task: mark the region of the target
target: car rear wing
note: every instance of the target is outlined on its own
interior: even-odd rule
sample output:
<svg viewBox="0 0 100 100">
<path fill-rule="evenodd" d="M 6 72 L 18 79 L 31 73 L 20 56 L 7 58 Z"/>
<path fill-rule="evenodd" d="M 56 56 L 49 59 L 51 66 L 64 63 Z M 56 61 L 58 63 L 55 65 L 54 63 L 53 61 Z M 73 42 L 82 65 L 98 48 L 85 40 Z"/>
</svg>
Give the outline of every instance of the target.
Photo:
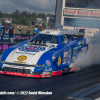
<svg viewBox="0 0 100 100">
<path fill-rule="evenodd" d="M 82 38 L 84 38 L 85 34 L 85 29 L 80 29 L 78 33 L 69 34 L 65 33 L 66 37 L 70 39 L 73 38 L 77 39 Z"/>
</svg>

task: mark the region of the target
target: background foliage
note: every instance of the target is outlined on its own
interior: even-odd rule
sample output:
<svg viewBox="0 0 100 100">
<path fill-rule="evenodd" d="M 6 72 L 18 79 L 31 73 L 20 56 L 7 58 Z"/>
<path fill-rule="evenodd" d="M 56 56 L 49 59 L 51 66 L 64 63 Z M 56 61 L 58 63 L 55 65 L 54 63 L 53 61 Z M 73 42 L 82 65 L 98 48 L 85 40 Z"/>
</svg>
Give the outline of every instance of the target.
<svg viewBox="0 0 100 100">
<path fill-rule="evenodd" d="M 17 24 L 26 25 L 30 25 L 30 21 L 34 18 L 36 22 L 37 17 L 38 18 L 42 18 L 43 19 L 47 17 L 55 17 L 55 15 L 48 13 L 49 14 L 42 13 L 36 14 L 38 13 L 30 13 L 25 11 L 21 12 L 20 13 L 17 9 L 15 12 L 11 13 L 2 13 L 0 10 L 0 18 L 11 18 L 13 22 L 13 24 Z"/>
</svg>

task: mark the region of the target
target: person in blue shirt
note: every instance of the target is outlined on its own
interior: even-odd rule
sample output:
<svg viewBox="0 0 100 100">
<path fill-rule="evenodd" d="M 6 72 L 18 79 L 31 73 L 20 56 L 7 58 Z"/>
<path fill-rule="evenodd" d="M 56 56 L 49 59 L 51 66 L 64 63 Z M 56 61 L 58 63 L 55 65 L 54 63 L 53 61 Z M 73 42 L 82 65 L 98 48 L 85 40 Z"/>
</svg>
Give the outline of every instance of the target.
<svg viewBox="0 0 100 100">
<path fill-rule="evenodd" d="M 1 26 L 0 27 L 0 36 L 2 36 L 3 32 L 3 30 Z"/>
<path fill-rule="evenodd" d="M 33 31 L 33 36 L 39 33 L 39 26 L 37 25 Z"/>
</svg>

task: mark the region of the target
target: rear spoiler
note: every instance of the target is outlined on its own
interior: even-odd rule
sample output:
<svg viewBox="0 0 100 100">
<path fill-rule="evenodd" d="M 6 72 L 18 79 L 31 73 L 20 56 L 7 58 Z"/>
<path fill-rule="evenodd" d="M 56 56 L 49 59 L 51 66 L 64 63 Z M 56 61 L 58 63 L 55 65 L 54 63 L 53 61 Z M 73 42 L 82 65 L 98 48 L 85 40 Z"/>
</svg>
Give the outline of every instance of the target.
<svg viewBox="0 0 100 100">
<path fill-rule="evenodd" d="M 74 38 L 79 39 L 80 38 L 84 38 L 85 34 L 85 29 L 80 29 L 78 33 L 76 34 L 77 33 L 69 34 L 65 34 L 67 38 Z"/>
<path fill-rule="evenodd" d="M 76 35 L 72 34 L 74 35 L 66 34 L 65 34 L 67 38 L 75 38 L 79 39 L 80 38 L 84 38 L 84 35 Z"/>
</svg>

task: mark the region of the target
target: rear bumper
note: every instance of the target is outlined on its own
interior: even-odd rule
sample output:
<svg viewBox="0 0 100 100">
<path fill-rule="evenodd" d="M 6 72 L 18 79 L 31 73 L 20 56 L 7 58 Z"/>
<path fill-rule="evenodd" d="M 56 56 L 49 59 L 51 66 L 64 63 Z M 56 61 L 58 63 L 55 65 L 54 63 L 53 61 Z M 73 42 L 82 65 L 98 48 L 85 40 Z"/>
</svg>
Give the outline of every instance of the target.
<svg viewBox="0 0 100 100">
<path fill-rule="evenodd" d="M 12 72 L 6 71 L 2 72 L 4 71 L 0 71 L 0 74 L 11 75 L 16 76 L 29 77 L 42 78 L 47 78 L 52 76 L 49 74 L 45 74 L 37 75 L 33 75 L 25 73 Z"/>
</svg>

